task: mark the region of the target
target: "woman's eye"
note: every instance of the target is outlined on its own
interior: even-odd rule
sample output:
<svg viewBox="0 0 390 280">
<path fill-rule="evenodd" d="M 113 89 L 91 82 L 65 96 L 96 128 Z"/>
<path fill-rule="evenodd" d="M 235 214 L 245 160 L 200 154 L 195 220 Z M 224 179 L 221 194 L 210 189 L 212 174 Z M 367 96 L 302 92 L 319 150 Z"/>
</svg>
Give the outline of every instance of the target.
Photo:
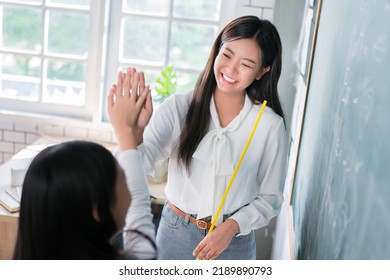
<svg viewBox="0 0 390 280">
<path fill-rule="evenodd" d="M 243 66 L 247 68 L 251 68 L 251 66 L 246 64 L 242 64 Z"/>
<path fill-rule="evenodd" d="M 224 53 L 223 52 L 223 56 L 227 57 L 225 58 L 230 58 L 230 56 Z"/>
</svg>

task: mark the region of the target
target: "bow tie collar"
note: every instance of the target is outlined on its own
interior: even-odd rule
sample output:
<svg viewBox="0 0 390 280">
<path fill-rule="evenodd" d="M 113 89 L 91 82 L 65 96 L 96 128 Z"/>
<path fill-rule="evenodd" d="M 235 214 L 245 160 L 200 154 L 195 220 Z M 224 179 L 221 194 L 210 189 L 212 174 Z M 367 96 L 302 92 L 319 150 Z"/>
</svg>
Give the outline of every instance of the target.
<svg viewBox="0 0 390 280">
<path fill-rule="evenodd" d="M 228 181 L 234 170 L 236 162 L 234 160 L 231 147 L 232 144 L 228 134 L 238 129 L 241 123 L 249 112 L 253 104 L 246 95 L 244 106 L 237 117 L 224 128 L 220 126 L 219 120 L 215 106 L 213 97 L 210 104 L 210 109 L 212 120 L 212 124 L 210 124 L 210 129 L 199 144 L 197 150 L 192 157 L 202 162 L 205 166 L 205 171 L 201 187 L 200 185 L 201 197 L 198 212 L 198 218 L 203 218 L 216 213 L 218 207 Z M 218 226 L 222 221 L 223 213 L 221 213 L 219 217 Z"/>
</svg>

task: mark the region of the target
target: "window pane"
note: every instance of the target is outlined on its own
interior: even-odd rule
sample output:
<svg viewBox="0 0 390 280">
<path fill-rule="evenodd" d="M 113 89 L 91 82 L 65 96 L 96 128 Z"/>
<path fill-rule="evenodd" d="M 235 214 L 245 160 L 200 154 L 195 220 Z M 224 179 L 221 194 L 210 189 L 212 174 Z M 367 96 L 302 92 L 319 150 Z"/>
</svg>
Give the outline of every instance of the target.
<svg viewBox="0 0 390 280">
<path fill-rule="evenodd" d="M 5 75 L 1 83 L 1 89 L 0 96 L 5 98 L 22 100 L 31 101 L 38 101 L 39 99 L 40 85 L 40 81 L 37 79 L 23 79 L 8 79 Z"/>
<path fill-rule="evenodd" d="M 66 105 L 80 106 L 80 107 L 85 105 L 85 85 L 82 83 L 56 83 L 49 81 L 45 92 L 43 96 L 43 103 L 50 103 Z"/>
<path fill-rule="evenodd" d="M 123 9 L 125 13 L 130 13 L 145 14 L 154 15 L 165 16 L 169 14 L 170 4 L 170 0 L 127 0 L 125 1 L 124 2 Z"/>
<path fill-rule="evenodd" d="M 85 82 L 86 63 L 79 63 L 56 60 L 48 60 L 47 63 L 47 79 L 48 77 L 46 91 L 43 95 L 43 102 L 79 106 L 85 105 Z"/>
<path fill-rule="evenodd" d="M 41 61 L 40 57 L 34 56 L 17 55 L 7 54 L 2 55 L 2 74 L 14 75 L 32 77 L 40 77 L 41 73 Z"/>
<path fill-rule="evenodd" d="M 147 85 L 148 84 L 153 89 L 155 85 L 155 82 L 157 78 L 160 74 L 160 71 L 151 69 L 140 67 L 140 71 L 143 71 L 145 75 L 145 80 Z"/>
<path fill-rule="evenodd" d="M 133 17 L 126 17 L 121 31 L 121 37 L 123 39 L 121 54 L 121 60 L 141 61 L 147 64 L 161 65 L 165 62 L 166 52 L 168 29 L 167 22 L 162 20 L 146 19 L 141 19 Z"/>
<path fill-rule="evenodd" d="M 57 4 L 73 6 L 77 6 L 86 7 L 86 8 L 90 6 L 90 0 L 47 0 L 47 3 L 50 4 Z"/>
<path fill-rule="evenodd" d="M 199 73 L 193 73 L 177 72 L 177 84 L 176 93 L 185 93 L 190 91 L 194 89 L 195 84 L 199 76 Z"/>
<path fill-rule="evenodd" d="M 170 54 L 170 60 L 169 64 L 182 68 L 199 70 L 203 68 L 206 62 L 213 42 L 217 32 L 217 27 L 197 24 L 193 24 L 173 23 L 172 28 L 172 34 Z"/>
<path fill-rule="evenodd" d="M 35 51 L 40 52 L 42 48 L 41 41 L 42 43 L 42 14 L 41 10 L 30 8 L 8 7 L 3 7 L 3 29 L 2 44 L 4 47 Z"/>
<path fill-rule="evenodd" d="M 182 0 L 174 0 L 174 11 L 173 13 L 175 17 L 179 17 L 196 19 L 209 20 L 215 20 L 215 21 L 219 20 L 220 12 L 220 0 L 198 0 L 194 1 Z"/>
<path fill-rule="evenodd" d="M 86 63 L 79 63 L 71 62 L 56 60 L 48 60 L 48 71 L 47 75 L 48 79 L 52 80 L 73 81 L 83 82 L 86 78 Z"/>
<path fill-rule="evenodd" d="M 85 56 L 87 55 L 88 43 L 89 18 L 88 15 L 80 13 L 63 11 L 55 11 L 53 10 L 49 12 L 49 43 L 48 48 L 49 52 Z"/>
<path fill-rule="evenodd" d="M 1 74 L 2 80 L 0 96 L 5 98 L 9 98 L 23 100 L 35 101 L 39 100 L 41 67 L 41 61 L 40 57 L 8 54 L 3 54 L 1 61 Z"/>
<path fill-rule="evenodd" d="M 6 2 L 12 2 L 20 4 L 41 4 L 42 2 L 42 0 L 9 0 Z"/>
</svg>

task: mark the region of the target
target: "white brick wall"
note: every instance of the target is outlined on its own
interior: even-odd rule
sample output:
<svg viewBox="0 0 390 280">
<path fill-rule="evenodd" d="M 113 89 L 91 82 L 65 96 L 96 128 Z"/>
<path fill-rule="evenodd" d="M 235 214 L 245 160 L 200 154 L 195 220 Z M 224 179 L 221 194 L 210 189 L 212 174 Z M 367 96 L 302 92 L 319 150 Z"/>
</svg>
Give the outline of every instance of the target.
<svg viewBox="0 0 390 280">
<path fill-rule="evenodd" d="M 273 18 L 275 3 L 276 0 L 242 0 L 242 4 L 238 12 L 237 16 L 246 15 L 255 15 L 263 19 L 266 19 L 272 22 Z"/>
<path fill-rule="evenodd" d="M 1 141 L 0 144 L 0 152 L 7 153 L 13 153 L 14 151 L 14 143 L 10 142 Z"/>
<path fill-rule="evenodd" d="M 25 143 L 25 134 L 24 132 L 10 131 L 5 130 L 4 132 L 3 130 L 3 141 L 8 142 L 21 143 Z"/>
<path fill-rule="evenodd" d="M 4 129 L 13 130 L 13 124 L 12 122 L 0 121 L 0 129 Z"/>
<path fill-rule="evenodd" d="M 265 8 L 271 8 L 273 9 L 275 4 L 275 0 L 250 0 L 248 4 L 254 7 Z"/>
<path fill-rule="evenodd" d="M 97 141 L 104 142 L 112 142 L 112 133 L 104 132 L 106 131 L 94 130 L 89 130 L 88 133 L 88 138 L 92 139 L 96 139 Z"/>
<path fill-rule="evenodd" d="M 54 119 L 50 120 L 51 119 L 44 120 L 36 118 L 36 119 L 28 117 L 3 115 L 0 113 L 2 120 L 0 123 L 0 164 L 10 159 L 13 155 L 44 135 L 59 137 L 64 137 L 72 139 L 78 139 L 109 143 L 117 143 L 110 126 L 104 126 L 104 125 L 97 127 L 95 125 L 66 120 L 59 121 Z"/>
<path fill-rule="evenodd" d="M 10 120 L 1 120 L 0 123 L 0 164 L 6 161 L 12 157 L 16 153 L 22 149 L 28 144 L 32 142 L 38 138 L 36 131 L 32 126 L 22 123 L 16 123 Z M 6 118 L 2 116 L 2 119 Z"/>
<path fill-rule="evenodd" d="M 53 124 L 38 124 L 38 131 L 42 132 L 41 133 L 55 136 L 62 137 L 64 136 L 64 132 L 65 128 L 62 126 L 57 125 Z"/>
<path fill-rule="evenodd" d="M 87 139 L 88 137 L 88 130 L 83 128 L 77 128 L 69 127 L 65 127 L 65 137 L 73 138 L 78 139 Z"/>
</svg>

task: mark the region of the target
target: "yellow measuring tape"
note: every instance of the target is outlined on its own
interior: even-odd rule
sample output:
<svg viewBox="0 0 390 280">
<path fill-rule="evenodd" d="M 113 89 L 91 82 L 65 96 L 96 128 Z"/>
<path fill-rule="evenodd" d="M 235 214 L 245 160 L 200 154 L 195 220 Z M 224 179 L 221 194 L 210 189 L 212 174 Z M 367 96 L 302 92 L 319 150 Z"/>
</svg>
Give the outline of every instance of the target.
<svg viewBox="0 0 390 280">
<path fill-rule="evenodd" d="M 259 112 L 255 123 L 253 127 L 249 137 L 243 150 L 234 171 L 228 184 L 221 200 L 217 211 L 215 217 L 213 217 L 212 223 L 208 233 L 212 232 L 215 226 L 215 224 L 219 216 L 226 199 L 227 196 L 230 190 L 232 184 L 239 169 L 245 155 L 252 139 L 256 130 L 261 117 L 266 106 L 267 101 L 265 99 L 264 101 L 261 108 Z"/>
</svg>

